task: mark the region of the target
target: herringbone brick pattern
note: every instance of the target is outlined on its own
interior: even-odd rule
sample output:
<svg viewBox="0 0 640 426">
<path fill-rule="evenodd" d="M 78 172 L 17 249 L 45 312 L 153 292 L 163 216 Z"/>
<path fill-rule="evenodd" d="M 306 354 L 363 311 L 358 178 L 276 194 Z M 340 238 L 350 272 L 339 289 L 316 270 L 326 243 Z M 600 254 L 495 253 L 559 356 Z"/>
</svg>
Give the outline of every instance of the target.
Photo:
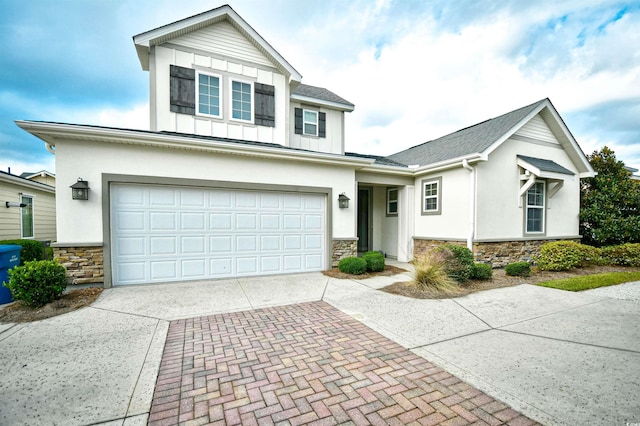
<svg viewBox="0 0 640 426">
<path fill-rule="evenodd" d="M 379 425 L 409 424 L 430 425 L 498 424 L 530 425 L 534 422 L 405 349 L 324 302 L 316 302 L 175 321 L 171 323 L 158 377 L 149 419 L 149 425 L 226 425 L 302 425 L 366 424 Z"/>
</svg>

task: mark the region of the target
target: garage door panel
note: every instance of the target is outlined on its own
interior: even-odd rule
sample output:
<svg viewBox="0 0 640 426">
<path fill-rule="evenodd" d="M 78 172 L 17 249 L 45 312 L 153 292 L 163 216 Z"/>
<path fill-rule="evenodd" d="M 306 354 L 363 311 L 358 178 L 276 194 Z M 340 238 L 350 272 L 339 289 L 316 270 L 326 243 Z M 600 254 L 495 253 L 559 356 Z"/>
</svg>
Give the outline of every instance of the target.
<svg viewBox="0 0 640 426">
<path fill-rule="evenodd" d="M 239 190 L 155 186 L 151 185 L 113 184 L 111 200 L 112 228 L 111 232 L 114 285 L 215 278 L 323 270 L 326 260 L 325 195 Z"/>
<path fill-rule="evenodd" d="M 163 255 L 169 255 L 178 256 L 178 251 L 177 238 L 172 236 L 159 236 L 157 237 L 153 236 L 149 238 L 149 244 L 150 250 L 149 254 L 152 256 Z"/>
</svg>

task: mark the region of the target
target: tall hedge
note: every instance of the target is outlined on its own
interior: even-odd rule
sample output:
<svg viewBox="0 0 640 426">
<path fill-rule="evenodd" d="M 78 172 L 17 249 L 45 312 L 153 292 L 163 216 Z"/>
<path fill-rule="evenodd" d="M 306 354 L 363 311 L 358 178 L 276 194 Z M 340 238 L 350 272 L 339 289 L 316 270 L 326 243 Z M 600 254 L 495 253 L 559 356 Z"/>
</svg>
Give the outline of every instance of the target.
<svg viewBox="0 0 640 426">
<path fill-rule="evenodd" d="M 19 264 L 24 266 L 25 262 L 37 260 L 44 260 L 43 245 L 41 241 L 34 240 L 20 239 L 14 240 L 6 240 L 0 241 L 0 245 L 18 245 L 22 246 L 20 257 L 21 263 Z"/>
</svg>

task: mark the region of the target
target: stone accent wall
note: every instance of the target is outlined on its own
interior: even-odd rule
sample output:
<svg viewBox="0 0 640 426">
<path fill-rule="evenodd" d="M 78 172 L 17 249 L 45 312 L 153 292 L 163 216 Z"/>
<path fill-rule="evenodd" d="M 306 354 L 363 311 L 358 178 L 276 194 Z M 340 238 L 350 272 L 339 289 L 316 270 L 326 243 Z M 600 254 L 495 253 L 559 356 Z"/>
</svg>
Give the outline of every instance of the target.
<svg viewBox="0 0 640 426">
<path fill-rule="evenodd" d="M 103 248 L 99 246 L 90 246 L 86 247 L 53 247 L 54 254 L 54 258 L 67 269 L 67 279 L 70 284 L 104 283 L 104 271 Z"/>
<path fill-rule="evenodd" d="M 532 261 L 534 256 L 540 254 L 540 247 L 545 243 L 559 240 L 550 240 L 531 240 L 488 242 L 476 242 L 473 246 L 474 257 L 477 262 L 488 263 L 494 268 L 503 267 L 510 263 L 521 261 Z M 458 241 L 450 241 L 419 239 L 414 239 L 414 256 L 419 256 L 427 252 L 436 246 L 449 243 L 466 246 L 466 242 Z M 580 242 L 579 238 L 571 241 Z"/>
<path fill-rule="evenodd" d="M 337 267 L 340 260 L 344 258 L 357 256 L 357 239 L 334 239 L 332 245 L 332 267 Z"/>
</svg>

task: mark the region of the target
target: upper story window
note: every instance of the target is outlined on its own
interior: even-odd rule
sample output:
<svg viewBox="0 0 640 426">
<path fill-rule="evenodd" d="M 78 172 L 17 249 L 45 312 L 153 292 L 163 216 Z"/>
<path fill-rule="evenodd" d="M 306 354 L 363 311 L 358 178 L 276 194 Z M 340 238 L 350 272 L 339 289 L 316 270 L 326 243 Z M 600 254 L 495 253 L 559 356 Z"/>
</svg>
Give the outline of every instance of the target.
<svg viewBox="0 0 640 426">
<path fill-rule="evenodd" d="M 304 110 L 303 115 L 304 120 L 303 125 L 303 135 L 318 136 L 318 112 L 309 110 Z"/>
<path fill-rule="evenodd" d="M 439 177 L 434 179 L 427 179 L 422 181 L 422 215 L 441 214 L 441 190 L 442 178 Z"/>
<path fill-rule="evenodd" d="M 198 114 L 210 115 L 216 117 L 221 117 L 221 78 L 218 76 L 200 73 L 198 73 L 197 95 L 198 103 Z"/>
<path fill-rule="evenodd" d="M 526 216 L 525 220 L 526 224 L 526 233 L 544 233 L 545 211 L 545 182 L 536 182 L 527 190 L 526 197 Z"/>
<path fill-rule="evenodd" d="M 21 203 L 27 205 L 21 208 L 21 238 L 34 238 L 34 227 L 33 204 L 33 197 L 26 195 L 21 195 Z"/>
<path fill-rule="evenodd" d="M 386 216 L 397 216 L 398 212 L 398 188 L 387 188 L 387 201 Z"/>
<path fill-rule="evenodd" d="M 231 81 L 231 92 L 232 102 L 231 115 L 233 119 L 248 121 L 252 121 L 252 88 L 251 84 L 238 81 Z"/>
</svg>

